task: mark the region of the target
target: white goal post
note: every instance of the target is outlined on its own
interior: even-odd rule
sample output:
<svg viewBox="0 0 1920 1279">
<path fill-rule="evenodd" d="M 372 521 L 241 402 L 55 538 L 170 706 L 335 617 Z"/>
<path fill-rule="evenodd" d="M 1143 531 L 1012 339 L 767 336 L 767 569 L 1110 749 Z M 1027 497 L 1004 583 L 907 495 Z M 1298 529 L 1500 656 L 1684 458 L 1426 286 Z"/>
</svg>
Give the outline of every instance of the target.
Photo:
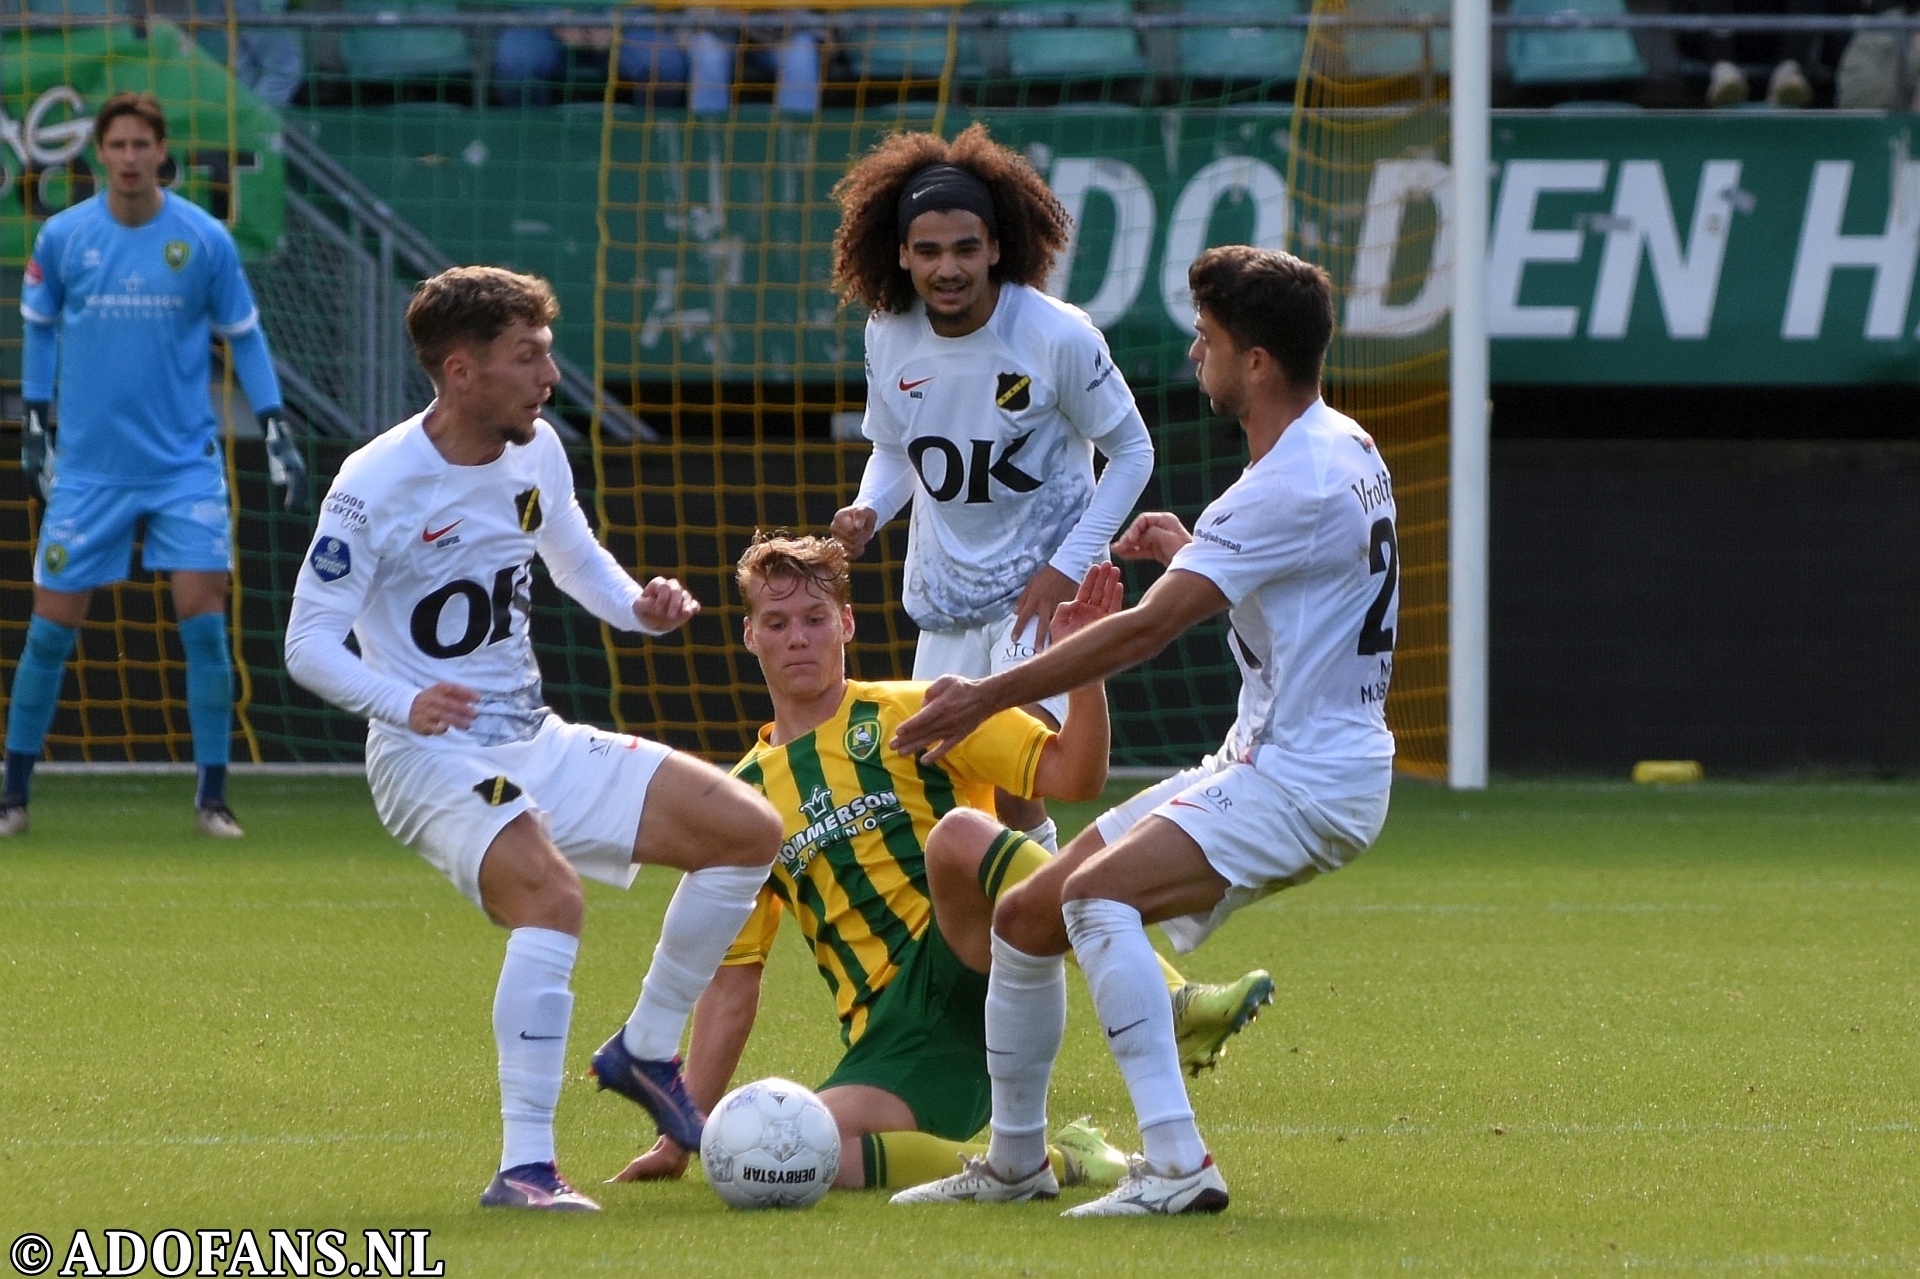
<svg viewBox="0 0 1920 1279">
<path fill-rule="evenodd" d="M 1454 271 L 1450 342 L 1449 681 L 1448 782 L 1455 789 L 1485 788 L 1488 768 L 1489 380 L 1484 288 L 1490 183 L 1490 17 L 1488 0 L 1451 0 L 1452 68 L 1450 87 Z"/>
</svg>

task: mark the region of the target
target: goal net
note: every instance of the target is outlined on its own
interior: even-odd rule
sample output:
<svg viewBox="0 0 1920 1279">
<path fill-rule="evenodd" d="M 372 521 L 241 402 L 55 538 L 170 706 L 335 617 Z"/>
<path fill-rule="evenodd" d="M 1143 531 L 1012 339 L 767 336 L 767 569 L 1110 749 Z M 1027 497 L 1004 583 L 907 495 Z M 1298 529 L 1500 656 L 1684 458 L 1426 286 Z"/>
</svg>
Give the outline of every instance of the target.
<svg viewBox="0 0 1920 1279">
<path fill-rule="evenodd" d="M 1075 242 L 1049 286 L 1100 324 L 1153 432 L 1158 462 L 1140 506 L 1192 517 L 1245 466 L 1242 433 L 1209 412 L 1192 378 L 1186 265 L 1209 244 L 1288 246 L 1329 266 L 1342 293 L 1329 393 L 1379 437 L 1399 482 L 1402 609 L 1390 713 L 1409 767 L 1444 759 L 1445 326 L 1422 323 L 1445 263 L 1433 255 L 1445 160 L 1444 77 L 1378 70 L 1327 28 L 1289 25 L 1259 2 L 1190 0 L 1178 6 L 1001 4 L 618 10 L 597 27 L 538 30 L 522 15 L 397 3 L 398 27 L 343 27 L 338 14 L 293 20 L 300 58 L 291 102 L 269 110 L 241 42 L 253 29 L 219 0 L 175 0 L 198 11 L 168 22 L 2 18 L 7 119 L 20 122 L 57 85 L 74 92 L 8 139 L 44 196 L 24 204 L 25 176 L 4 192 L 0 377 L 17 398 L 18 277 L 40 217 L 75 197 L 88 154 L 75 147 L 60 178 L 27 151 L 88 115 L 111 87 L 155 85 L 167 100 L 176 156 L 197 157 L 178 188 L 226 217 L 241 243 L 294 414 L 305 426 L 318 490 L 365 434 L 424 405 L 396 318 L 427 254 L 538 271 L 560 292 L 559 346 L 610 399 L 571 386 L 552 416 L 569 434 L 579 494 L 617 556 L 640 572 L 680 576 L 707 607 L 682 634 L 649 642 L 607 630 L 538 581 L 535 641 L 555 709 L 727 760 L 769 715 L 757 667 L 743 648 L 731 566 L 757 527 L 820 531 L 856 490 L 864 463 L 862 315 L 841 307 L 829 288 L 833 185 L 851 161 L 895 129 L 956 133 L 977 119 L 1029 158 L 1075 218 Z M 280 668 L 279 639 L 312 520 L 278 510 L 243 405 L 228 441 L 239 558 L 232 631 L 241 670 L 236 759 L 357 760 L 362 728 L 292 685 Z M 162 586 L 141 571 L 97 599 L 48 749 L 55 758 L 188 760 L 182 664 Z M 1111 687 L 1116 764 L 1174 765 L 1215 746 L 1233 714 L 1237 677 L 1219 627 L 1202 627 Z M 898 603 L 906 520 L 888 526 L 856 568 L 855 672 L 874 679 L 907 674 L 916 632 Z M 24 490 L 10 433 L 0 468 L 0 680 L 10 683 L 28 612 L 37 500 Z M 1155 21 L 1160 7 L 1212 25 Z M 1128 567 L 1131 598 L 1153 575 Z"/>
</svg>

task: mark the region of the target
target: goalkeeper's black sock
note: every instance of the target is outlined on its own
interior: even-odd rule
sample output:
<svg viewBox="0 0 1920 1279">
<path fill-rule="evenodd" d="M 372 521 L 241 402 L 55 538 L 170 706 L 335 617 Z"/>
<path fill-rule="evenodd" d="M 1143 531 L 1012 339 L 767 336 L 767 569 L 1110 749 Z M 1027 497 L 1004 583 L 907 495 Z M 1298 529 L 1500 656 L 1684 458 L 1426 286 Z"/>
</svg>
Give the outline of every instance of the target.
<svg viewBox="0 0 1920 1279">
<path fill-rule="evenodd" d="M 0 803 L 9 806 L 23 806 L 27 803 L 33 770 L 38 758 L 37 754 L 8 750 L 5 757 L 5 779 L 4 792 L 0 794 Z"/>
<path fill-rule="evenodd" d="M 224 764 L 203 764 L 198 766 L 198 785 L 196 795 L 196 806 L 201 808 L 225 804 L 225 790 L 228 766 Z"/>
</svg>

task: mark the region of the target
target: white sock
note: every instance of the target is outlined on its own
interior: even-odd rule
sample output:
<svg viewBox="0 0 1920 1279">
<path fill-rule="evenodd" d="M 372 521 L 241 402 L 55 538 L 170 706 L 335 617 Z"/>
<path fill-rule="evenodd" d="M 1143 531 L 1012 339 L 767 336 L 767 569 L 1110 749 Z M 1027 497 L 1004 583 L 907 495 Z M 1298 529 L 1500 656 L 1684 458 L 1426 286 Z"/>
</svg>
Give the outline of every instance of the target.
<svg viewBox="0 0 1920 1279">
<path fill-rule="evenodd" d="M 1027 830 L 1024 834 L 1052 854 L 1057 854 L 1059 850 L 1057 825 L 1053 819 L 1049 818 L 1034 827 Z"/>
<path fill-rule="evenodd" d="M 767 883 L 767 867 L 715 866 L 684 874 L 666 910 L 660 938 L 643 982 L 642 993 L 623 1031 L 623 1041 L 630 1054 L 642 1060 L 665 1060 L 677 1054 L 689 1014 L 750 915 L 760 889 Z"/>
<path fill-rule="evenodd" d="M 510 932 L 493 1008 L 493 1021 L 498 1051 L 504 1135 L 501 1169 L 555 1160 L 553 1118 L 561 1087 L 565 1052 L 573 1001 L 568 985 L 579 947 L 578 938 L 552 930 L 525 926 Z"/>
<path fill-rule="evenodd" d="M 1060 1050 L 1066 1022 L 1067 1004 L 1064 956 L 1032 956 L 1020 951 L 995 934 L 991 938 L 992 961 L 985 1004 L 985 1026 L 992 1094 L 991 1136 L 987 1156 L 991 1168 L 1010 1181 L 1032 1174 L 1046 1159 L 1046 1103 L 1052 1065 Z"/>
<path fill-rule="evenodd" d="M 1197 1171 L 1205 1155 L 1182 1078 L 1171 1007 L 1161 969 L 1138 911 L 1122 903 L 1101 898 L 1064 901 L 1062 914 L 1078 961 L 1085 974 L 1100 1023 L 1135 1105 L 1148 1162 L 1161 1172 L 1178 1176 Z"/>
</svg>

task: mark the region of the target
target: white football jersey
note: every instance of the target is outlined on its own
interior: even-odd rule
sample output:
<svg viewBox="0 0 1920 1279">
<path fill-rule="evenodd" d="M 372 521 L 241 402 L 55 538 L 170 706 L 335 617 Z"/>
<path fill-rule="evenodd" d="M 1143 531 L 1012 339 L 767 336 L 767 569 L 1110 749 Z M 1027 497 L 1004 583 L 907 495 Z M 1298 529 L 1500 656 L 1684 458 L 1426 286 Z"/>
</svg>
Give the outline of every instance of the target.
<svg viewBox="0 0 1920 1279">
<path fill-rule="evenodd" d="M 903 606 L 922 629 L 948 632 L 1008 617 L 1027 582 L 1051 558 L 1086 510 L 1095 484 L 1092 441 L 1112 431 L 1136 410 L 1130 390 L 1113 362 L 1104 338 L 1083 311 L 1025 286 L 1006 282 L 988 324 L 959 339 L 936 335 L 918 301 L 908 314 L 874 314 L 865 330 L 868 394 L 863 430 L 868 439 L 904 449 L 918 475 L 904 575 Z"/>
<path fill-rule="evenodd" d="M 1174 556 L 1170 567 L 1203 575 L 1230 600 L 1228 645 L 1243 677 L 1237 715 L 1221 753 L 1316 795 L 1338 798 L 1374 792 L 1389 784 L 1394 744 L 1384 716 L 1398 615 L 1399 560 L 1391 477 L 1371 437 L 1354 421 L 1318 401 L 1282 433 L 1274 447 L 1206 508 L 1193 527 L 1194 540 Z"/>
<path fill-rule="evenodd" d="M 442 456 L 423 430 L 424 413 L 393 427 L 348 457 L 329 491 L 313 541 L 296 583 L 291 639 L 309 617 L 349 618 L 366 669 L 384 678 L 399 695 L 354 708 L 403 727 L 411 694 L 445 680 L 481 692 L 481 719 L 472 730 L 418 740 L 453 745 L 523 740 L 534 735 L 544 714 L 540 676 L 529 633 L 533 556 L 540 554 L 559 584 L 613 624 L 638 628 L 629 607 L 641 588 L 598 545 L 575 499 L 571 471 L 561 441 L 543 421 L 527 445 L 508 445 L 497 460 L 482 466 L 453 465 Z"/>
</svg>

